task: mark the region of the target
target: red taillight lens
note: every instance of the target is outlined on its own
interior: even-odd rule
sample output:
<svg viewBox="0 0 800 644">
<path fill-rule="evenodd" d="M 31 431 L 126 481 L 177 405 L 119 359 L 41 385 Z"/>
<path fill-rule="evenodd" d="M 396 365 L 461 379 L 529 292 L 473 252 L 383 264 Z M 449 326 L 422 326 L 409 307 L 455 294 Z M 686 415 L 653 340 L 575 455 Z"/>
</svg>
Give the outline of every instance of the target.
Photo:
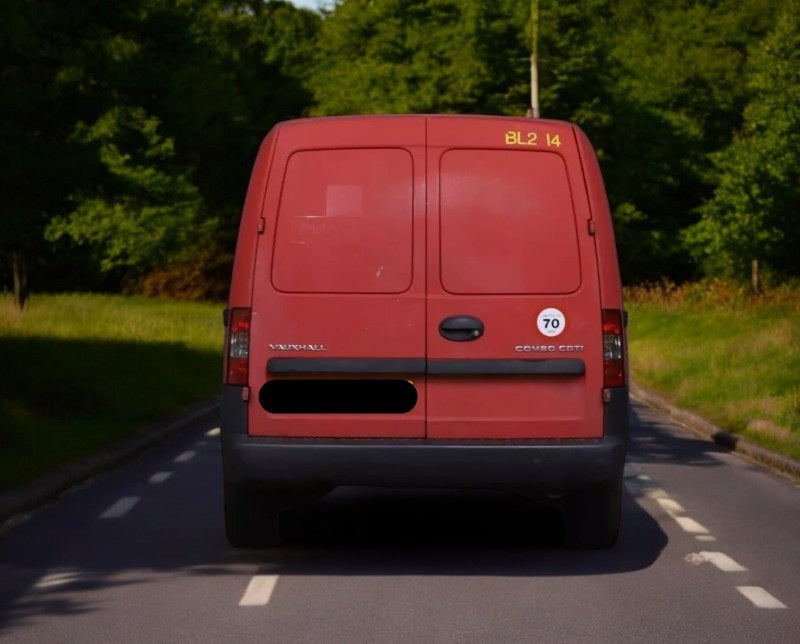
<svg viewBox="0 0 800 644">
<path fill-rule="evenodd" d="M 225 384 L 232 385 L 246 386 L 248 381 L 250 328 L 251 312 L 250 308 L 231 308 L 230 313 L 227 334 Z"/>
<path fill-rule="evenodd" d="M 625 385 L 625 370 L 623 346 L 623 318 L 621 310 L 603 309 L 602 314 L 604 382 L 604 387 L 621 387 Z"/>
</svg>

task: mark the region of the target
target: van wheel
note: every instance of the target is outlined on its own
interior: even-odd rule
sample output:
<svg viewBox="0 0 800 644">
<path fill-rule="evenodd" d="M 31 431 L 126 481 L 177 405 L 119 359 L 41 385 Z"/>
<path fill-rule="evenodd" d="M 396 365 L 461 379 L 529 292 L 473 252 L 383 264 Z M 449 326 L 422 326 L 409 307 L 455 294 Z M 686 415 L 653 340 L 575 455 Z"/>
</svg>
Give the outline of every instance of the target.
<svg viewBox="0 0 800 644">
<path fill-rule="evenodd" d="M 226 534 L 231 545 L 238 548 L 256 548 L 280 545 L 281 538 L 278 503 L 269 492 L 252 485 L 235 484 L 224 481 L 224 507 Z"/>
<path fill-rule="evenodd" d="M 570 492 L 566 498 L 563 508 L 565 531 L 565 545 L 572 548 L 593 549 L 607 548 L 613 545 L 618 537 L 621 513 L 621 493 L 622 477 L 618 476 L 609 481 L 599 483 Z"/>
</svg>

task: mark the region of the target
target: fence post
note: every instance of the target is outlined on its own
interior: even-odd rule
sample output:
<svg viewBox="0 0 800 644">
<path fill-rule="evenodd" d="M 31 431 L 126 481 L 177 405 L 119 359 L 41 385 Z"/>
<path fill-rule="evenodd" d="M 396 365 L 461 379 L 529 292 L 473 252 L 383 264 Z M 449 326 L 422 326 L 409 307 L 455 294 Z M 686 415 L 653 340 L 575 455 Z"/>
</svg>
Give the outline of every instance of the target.
<svg viewBox="0 0 800 644">
<path fill-rule="evenodd" d="M 758 260 L 754 259 L 751 263 L 751 283 L 752 291 L 754 295 L 759 295 L 761 291 L 760 290 L 759 269 L 758 264 Z"/>
</svg>

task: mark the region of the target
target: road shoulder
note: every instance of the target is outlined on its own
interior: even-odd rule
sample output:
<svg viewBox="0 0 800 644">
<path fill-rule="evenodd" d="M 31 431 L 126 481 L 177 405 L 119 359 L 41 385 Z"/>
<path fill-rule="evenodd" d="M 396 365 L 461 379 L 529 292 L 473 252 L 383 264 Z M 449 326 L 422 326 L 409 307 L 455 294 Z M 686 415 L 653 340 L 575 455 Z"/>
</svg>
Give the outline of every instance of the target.
<svg viewBox="0 0 800 644">
<path fill-rule="evenodd" d="M 711 423 L 697 414 L 678 408 L 666 399 L 636 383 L 632 382 L 629 387 L 632 398 L 664 413 L 674 421 L 704 438 L 741 455 L 756 463 L 765 467 L 791 480 L 800 485 L 800 462 L 791 458 L 756 445 L 744 438 L 724 430 Z"/>
<path fill-rule="evenodd" d="M 179 432 L 204 418 L 218 414 L 218 399 L 199 404 L 144 429 L 128 439 L 110 446 L 94 455 L 67 465 L 24 485 L 0 491 L 0 529 L 7 523 L 15 523 L 21 515 L 48 503 L 101 473 L 111 469 L 129 460 L 166 437 Z"/>
</svg>

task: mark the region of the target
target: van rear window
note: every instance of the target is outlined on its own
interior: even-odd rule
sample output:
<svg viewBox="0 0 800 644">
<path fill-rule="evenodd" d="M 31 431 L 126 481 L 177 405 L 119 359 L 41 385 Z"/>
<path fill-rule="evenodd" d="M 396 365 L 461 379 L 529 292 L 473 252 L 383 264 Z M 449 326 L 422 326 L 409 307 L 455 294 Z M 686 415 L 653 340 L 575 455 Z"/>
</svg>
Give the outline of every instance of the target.
<svg viewBox="0 0 800 644">
<path fill-rule="evenodd" d="M 443 289 L 456 294 L 549 294 L 573 292 L 579 288 L 581 278 L 576 224 L 566 168 L 562 158 L 556 153 L 509 150 L 474 150 L 458 149 L 445 152 L 440 161 L 441 277 Z"/>
<path fill-rule="evenodd" d="M 401 293 L 410 287 L 412 275 L 412 230 L 413 166 L 410 154 L 403 149 L 339 149 L 295 152 L 288 161 L 279 207 L 272 275 L 273 284 L 278 290 L 290 292 L 345 293 Z"/>
</svg>

